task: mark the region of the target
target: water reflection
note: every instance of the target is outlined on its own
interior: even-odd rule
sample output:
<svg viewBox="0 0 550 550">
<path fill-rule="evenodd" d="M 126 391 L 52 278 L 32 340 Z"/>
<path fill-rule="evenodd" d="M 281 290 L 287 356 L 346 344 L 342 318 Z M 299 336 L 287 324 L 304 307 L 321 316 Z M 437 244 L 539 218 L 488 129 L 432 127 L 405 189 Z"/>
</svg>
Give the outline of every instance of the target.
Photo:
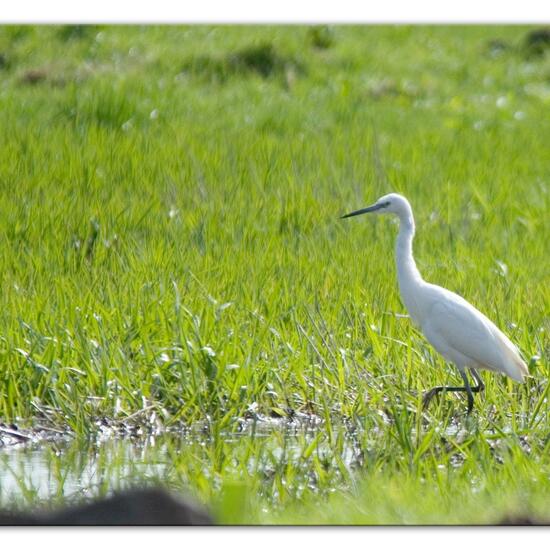
<svg viewBox="0 0 550 550">
<path fill-rule="evenodd" d="M 117 437 L 107 432 L 90 441 L 60 439 L 53 441 L 14 445 L 0 449 L 0 508 L 54 507 L 110 494 L 136 486 L 159 485 L 194 498 L 207 505 L 219 497 L 227 483 L 239 483 L 269 507 L 283 505 L 286 498 L 299 499 L 306 493 L 327 494 L 340 489 L 350 488 L 370 468 L 379 469 L 385 464 L 393 465 L 396 459 L 414 456 L 417 446 L 430 448 L 441 463 L 454 468 L 459 468 L 465 458 L 456 445 L 478 433 L 474 425 L 473 432 L 461 423 L 429 428 L 426 434 L 411 426 L 403 433 L 390 428 L 328 425 L 320 421 L 292 423 L 272 420 L 267 423 L 243 420 L 236 431 L 216 431 L 216 424 L 197 426 L 190 430 L 169 432 L 147 437 Z"/>
<path fill-rule="evenodd" d="M 271 426 L 247 426 L 239 432 L 223 433 L 216 435 L 197 432 L 185 433 L 170 433 L 159 436 L 140 438 L 104 438 L 87 442 L 61 440 L 54 442 L 11 446 L 0 450 L 0 507 L 25 507 L 48 504 L 54 506 L 107 494 L 138 485 L 150 484 L 163 485 L 194 495 L 211 496 L 226 478 L 241 479 L 255 476 L 269 484 L 276 478 L 287 478 L 290 471 L 296 487 L 315 489 L 319 481 L 314 465 L 328 472 L 323 478 L 325 485 L 333 487 L 344 481 L 343 477 L 362 461 L 362 451 L 355 435 L 343 431 L 334 433 L 331 438 L 321 427 L 275 429 Z"/>
<path fill-rule="evenodd" d="M 149 479 L 161 479 L 167 465 L 162 460 L 162 447 L 169 443 L 165 441 L 160 447 L 156 446 L 155 438 L 151 437 L 140 441 L 122 439 L 84 444 L 72 441 L 61 441 L 6 448 L 0 454 L 0 502 L 4 505 L 11 503 L 22 503 L 54 499 L 60 502 L 69 497 L 94 495 L 110 491 L 123 486 Z"/>
</svg>

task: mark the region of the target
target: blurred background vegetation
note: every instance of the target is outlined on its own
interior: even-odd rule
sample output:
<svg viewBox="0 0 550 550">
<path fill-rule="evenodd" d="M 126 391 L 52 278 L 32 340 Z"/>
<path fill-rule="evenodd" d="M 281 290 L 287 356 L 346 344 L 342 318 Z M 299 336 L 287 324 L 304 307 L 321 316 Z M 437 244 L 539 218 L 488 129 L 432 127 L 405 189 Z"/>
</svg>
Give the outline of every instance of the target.
<svg viewBox="0 0 550 550">
<path fill-rule="evenodd" d="M 71 437 L 75 445 L 42 443 L 20 455 L 22 469 L 38 460 L 49 483 L 19 475 L 1 480 L 0 501 L 33 505 L 54 494 L 60 502 L 150 478 L 192 493 L 229 522 L 488 522 L 522 509 L 545 514 L 548 491 L 549 222 L 550 36 L 548 29 L 523 26 L 82 26 L 0 26 L 0 271 L 0 407 L 5 445 L 13 439 Z M 463 398 L 449 393 L 422 414 L 421 392 L 455 376 L 410 323 L 399 300 L 393 266 L 394 226 L 385 222 L 342 223 L 337 217 L 392 190 L 406 194 L 413 206 L 419 229 L 414 251 L 424 278 L 459 292 L 495 321 L 519 345 L 534 377 L 523 387 L 486 373 L 487 391 L 476 403 L 475 418 L 466 419 Z M 68 482 L 88 467 L 99 473 L 88 485 Z M 130 448 L 101 442 L 121 436 L 130 438 Z M 156 465 L 152 475 L 127 464 Z M 147 437 L 167 438 L 153 446 Z M 417 491 L 427 491 L 420 506 Z"/>
</svg>

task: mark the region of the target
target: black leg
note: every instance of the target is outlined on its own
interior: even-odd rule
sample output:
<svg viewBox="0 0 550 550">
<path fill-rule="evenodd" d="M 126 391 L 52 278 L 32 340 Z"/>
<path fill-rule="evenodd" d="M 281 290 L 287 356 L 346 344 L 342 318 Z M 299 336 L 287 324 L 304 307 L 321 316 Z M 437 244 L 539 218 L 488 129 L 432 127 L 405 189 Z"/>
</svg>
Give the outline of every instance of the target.
<svg viewBox="0 0 550 550">
<path fill-rule="evenodd" d="M 473 393 L 477 393 L 484 390 L 485 386 L 480 376 L 474 369 L 469 369 L 473 377 L 476 381 L 478 385 L 474 387 L 471 387 L 466 373 L 460 370 L 460 374 L 464 382 L 464 387 L 452 386 L 438 386 L 428 391 L 425 395 L 423 401 L 423 407 L 427 408 L 432 398 L 437 394 L 443 391 L 459 391 L 467 393 L 468 401 L 468 415 L 472 411 L 474 403 Z"/>
<path fill-rule="evenodd" d="M 467 374 L 465 372 L 461 371 L 460 370 L 460 374 L 463 380 L 465 385 L 465 389 L 467 393 L 468 405 L 468 410 L 467 414 L 469 415 L 471 412 L 473 408 L 474 403 L 474 399 L 471 386 L 470 385 Z"/>
<path fill-rule="evenodd" d="M 472 391 L 477 393 L 478 392 L 482 391 L 486 388 L 480 376 L 475 369 L 471 368 L 470 372 L 478 384 L 478 386 L 473 388 L 472 387 Z"/>
</svg>

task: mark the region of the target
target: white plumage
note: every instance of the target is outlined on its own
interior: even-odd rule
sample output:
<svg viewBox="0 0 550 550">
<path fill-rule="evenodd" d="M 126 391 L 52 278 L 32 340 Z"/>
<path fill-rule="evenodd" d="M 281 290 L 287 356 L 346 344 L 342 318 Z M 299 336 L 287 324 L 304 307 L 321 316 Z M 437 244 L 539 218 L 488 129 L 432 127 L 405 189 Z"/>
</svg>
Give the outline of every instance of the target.
<svg viewBox="0 0 550 550">
<path fill-rule="evenodd" d="M 467 367 L 474 367 L 503 373 L 517 381 L 522 382 L 524 377 L 528 372 L 525 364 L 520 357 L 517 349 L 511 341 L 484 315 L 459 296 L 451 292 L 431 284 L 431 293 L 439 295 L 433 302 L 428 315 L 421 326 L 428 341 L 448 360 L 456 364 L 458 368 L 462 370 Z"/>
<path fill-rule="evenodd" d="M 415 231 L 415 225 L 411 206 L 406 198 L 398 194 L 393 193 L 382 197 L 373 205 L 343 216 L 349 217 L 370 212 L 375 213 L 390 213 L 399 217 L 400 225 L 396 248 L 396 261 L 400 293 L 411 318 L 422 330 L 427 339 L 444 358 L 456 365 L 464 381 L 465 387 L 436 387 L 426 394 L 425 406 L 435 394 L 443 390 L 456 391 L 466 391 L 468 395 L 468 413 L 473 407 L 473 393 L 484 390 L 483 382 L 475 370 L 477 368 L 502 373 L 521 383 L 528 373 L 527 366 L 521 358 L 516 347 L 503 332 L 499 330 L 493 322 L 460 296 L 442 287 L 425 282 L 417 269 L 412 252 L 412 243 Z M 466 374 L 467 368 L 479 384 L 472 388 Z"/>
</svg>

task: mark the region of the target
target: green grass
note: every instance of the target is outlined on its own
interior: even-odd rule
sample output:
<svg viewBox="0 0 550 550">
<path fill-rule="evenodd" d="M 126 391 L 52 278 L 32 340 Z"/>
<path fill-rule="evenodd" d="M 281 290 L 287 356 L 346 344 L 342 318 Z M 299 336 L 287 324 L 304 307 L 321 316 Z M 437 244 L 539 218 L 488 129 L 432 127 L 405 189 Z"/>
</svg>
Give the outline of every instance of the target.
<svg viewBox="0 0 550 550">
<path fill-rule="evenodd" d="M 121 420 L 146 408 L 163 427 L 204 424 L 212 443 L 209 452 L 174 454 L 174 484 L 184 485 L 231 522 L 284 521 L 404 523 L 493 521 L 501 511 L 523 510 L 526 502 L 541 513 L 550 489 L 548 374 L 550 290 L 549 226 L 550 55 L 530 52 L 524 46 L 529 27 L 341 26 L 325 29 L 302 27 L 0 27 L 0 271 L 0 417 L 32 426 L 39 421 L 70 429 L 79 441 L 95 434 L 98 419 Z M 474 418 L 466 419 L 464 398 L 449 393 L 421 415 L 421 391 L 457 378 L 405 317 L 397 289 L 393 253 L 396 227 L 386 219 L 340 221 L 338 217 L 394 190 L 409 197 L 417 219 L 416 258 L 423 277 L 462 294 L 497 323 L 520 347 L 533 376 L 524 387 L 485 373 L 486 393 L 477 397 Z M 262 454 L 262 444 L 277 448 L 280 433 L 246 439 L 235 448 L 225 440 L 246 417 L 284 416 L 310 414 L 322 421 L 314 439 L 297 442 L 301 457 L 250 466 L 245 458 Z M 241 483 L 240 511 L 228 519 L 223 487 Z M 341 455 L 354 433 L 361 458 L 352 471 Z"/>
</svg>

